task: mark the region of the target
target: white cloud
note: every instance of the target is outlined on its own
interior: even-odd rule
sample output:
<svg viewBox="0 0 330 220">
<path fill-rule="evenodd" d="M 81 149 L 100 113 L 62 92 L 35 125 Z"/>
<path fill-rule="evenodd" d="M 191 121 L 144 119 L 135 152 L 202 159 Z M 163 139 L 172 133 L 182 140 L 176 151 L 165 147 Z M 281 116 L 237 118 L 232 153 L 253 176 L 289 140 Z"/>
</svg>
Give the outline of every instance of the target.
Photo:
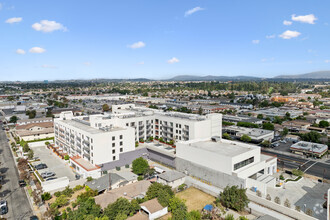
<svg viewBox="0 0 330 220">
<path fill-rule="evenodd" d="M 39 24 L 38 22 L 33 24 L 32 27 L 34 29 L 37 31 L 41 31 L 45 33 L 49 33 L 58 30 L 66 31 L 68 29 L 61 24 L 54 21 L 45 20 L 41 20 Z"/>
<path fill-rule="evenodd" d="M 277 36 L 274 34 L 272 35 L 267 35 L 266 38 L 269 39 L 275 38 Z"/>
<path fill-rule="evenodd" d="M 57 67 L 56 66 L 44 64 L 45 65 L 40 66 L 43 68 L 56 69 Z"/>
<path fill-rule="evenodd" d="M 167 61 L 170 65 L 171 64 L 178 63 L 179 61 L 180 60 L 175 57 L 172 58 Z"/>
<path fill-rule="evenodd" d="M 252 43 L 255 44 L 259 44 L 260 42 L 260 40 L 252 40 Z"/>
<path fill-rule="evenodd" d="M 199 11 L 205 10 L 205 9 L 198 6 L 198 7 L 193 8 L 185 12 L 185 17 L 189 16 L 190 15 Z"/>
<path fill-rule="evenodd" d="M 284 39 L 289 39 L 297 37 L 300 35 L 301 35 L 301 33 L 296 31 L 294 31 L 288 30 L 284 32 L 280 35 L 278 36 Z"/>
<path fill-rule="evenodd" d="M 88 61 L 83 63 L 85 66 L 89 66 L 93 64 L 92 63 Z"/>
<path fill-rule="evenodd" d="M 26 52 L 22 49 L 17 49 L 16 52 L 17 54 L 24 55 Z"/>
<path fill-rule="evenodd" d="M 22 17 L 12 17 L 14 18 L 10 18 L 5 21 L 5 23 L 9 23 L 10 24 L 14 23 L 18 23 L 22 21 Z"/>
<path fill-rule="evenodd" d="M 132 49 L 136 49 L 145 47 L 146 45 L 144 42 L 140 41 L 138 42 L 136 42 L 132 44 L 127 46 L 128 47 Z"/>
<path fill-rule="evenodd" d="M 296 16 L 294 13 L 291 18 L 292 18 L 293 21 L 297 21 L 299 22 L 311 24 L 315 24 L 315 21 L 318 19 L 312 14 L 306 15 Z"/>
<path fill-rule="evenodd" d="M 325 63 L 330 63 L 330 60 L 325 60 Z"/>
<path fill-rule="evenodd" d="M 283 24 L 288 26 L 292 24 L 292 21 L 289 21 L 285 20 L 284 19 Z"/>
<path fill-rule="evenodd" d="M 46 50 L 44 48 L 38 47 L 34 47 L 30 49 L 29 52 L 32 53 L 44 53 Z"/>
</svg>

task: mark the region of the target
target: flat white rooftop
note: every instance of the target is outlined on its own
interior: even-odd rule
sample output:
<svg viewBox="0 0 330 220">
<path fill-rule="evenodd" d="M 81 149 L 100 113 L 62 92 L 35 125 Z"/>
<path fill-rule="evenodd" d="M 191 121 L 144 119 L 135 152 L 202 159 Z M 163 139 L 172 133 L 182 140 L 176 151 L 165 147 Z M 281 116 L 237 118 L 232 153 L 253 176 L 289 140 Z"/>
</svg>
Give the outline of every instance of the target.
<svg viewBox="0 0 330 220">
<path fill-rule="evenodd" d="M 258 147 L 256 147 L 251 145 L 242 144 L 237 142 L 225 140 L 217 141 L 217 142 L 210 140 L 200 140 L 202 141 L 198 141 L 190 143 L 189 142 L 189 146 L 205 150 L 216 154 L 223 155 L 230 157 L 233 157 L 247 152 L 253 150 Z"/>
<path fill-rule="evenodd" d="M 84 123 L 76 120 L 61 120 L 60 122 L 74 127 L 78 128 L 91 134 L 96 134 L 110 132 L 112 131 L 125 130 L 125 128 L 115 127 L 108 129 L 109 130 L 103 129 L 99 129 L 91 127 L 88 122 Z"/>
</svg>

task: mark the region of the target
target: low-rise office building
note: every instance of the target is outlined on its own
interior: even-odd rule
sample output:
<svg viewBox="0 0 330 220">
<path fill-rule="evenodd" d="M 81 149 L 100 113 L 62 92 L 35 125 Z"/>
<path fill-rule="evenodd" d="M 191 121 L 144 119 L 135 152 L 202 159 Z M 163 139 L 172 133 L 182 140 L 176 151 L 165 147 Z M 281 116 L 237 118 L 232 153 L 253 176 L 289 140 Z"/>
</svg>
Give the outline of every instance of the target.
<svg viewBox="0 0 330 220">
<path fill-rule="evenodd" d="M 241 116 L 227 115 L 223 115 L 223 121 L 231 122 L 237 124 L 237 122 L 247 122 L 256 124 L 261 125 L 263 122 L 263 120 L 261 119 L 251 117 Z"/>
<path fill-rule="evenodd" d="M 324 144 L 313 143 L 311 142 L 300 141 L 296 143 L 292 145 L 291 144 L 290 151 L 297 154 L 299 154 L 309 156 L 313 156 L 320 157 L 325 154 L 326 154 L 328 150 L 328 146 Z"/>
<path fill-rule="evenodd" d="M 223 128 L 223 133 L 227 133 L 232 136 L 236 137 L 238 139 L 242 137 L 243 135 L 247 135 L 252 138 L 250 139 L 254 142 L 259 143 L 265 140 L 270 141 L 274 138 L 274 131 L 262 129 L 254 128 L 250 128 L 235 126 L 228 126 Z"/>
</svg>

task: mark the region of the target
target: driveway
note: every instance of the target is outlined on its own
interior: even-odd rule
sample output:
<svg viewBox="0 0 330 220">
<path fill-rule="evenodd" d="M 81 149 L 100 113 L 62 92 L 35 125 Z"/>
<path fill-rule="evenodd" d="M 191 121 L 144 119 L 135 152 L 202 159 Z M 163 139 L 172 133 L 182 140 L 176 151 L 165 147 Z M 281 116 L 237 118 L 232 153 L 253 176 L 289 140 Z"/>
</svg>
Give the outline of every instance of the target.
<svg viewBox="0 0 330 220">
<path fill-rule="evenodd" d="M 32 148 L 34 152 L 34 156 L 39 158 L 40 160 L 41 161 L 34 162 L 31 164 L 36 165 L 40 163 L 44 163 L 49 167 L 38 171 L 41 173 L 47 171 L 51 171 L 56 173 L 56 177 L 58 178 L 67 176 L 71 182 L 72 181 L 75 180 L 75 174 L 73 171 L 65 161 L 61 159 L 57 156 L 49 149 L 44 145 L 43 146 L 39 146 L 31 147 Z"/>
</svg>

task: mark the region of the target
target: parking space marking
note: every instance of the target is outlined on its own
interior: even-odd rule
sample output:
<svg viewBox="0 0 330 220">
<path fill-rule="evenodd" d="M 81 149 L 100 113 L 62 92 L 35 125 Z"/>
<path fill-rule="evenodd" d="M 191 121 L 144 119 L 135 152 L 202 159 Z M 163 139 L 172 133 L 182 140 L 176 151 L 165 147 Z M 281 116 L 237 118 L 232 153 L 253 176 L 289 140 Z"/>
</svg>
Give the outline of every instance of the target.
<svg viewBox="0 0 330 220">
<path fill-rule="evenodd" d="M 306 169 L 303 171 L 305 172 L 317 163 L 319 163 L 317 161 L 311 165 Z"/>
<path fill-rule="evenodd" d="M 309 162 L 311 162 L 309 160 L 307 161 L 300 166 L 303 166 Z"/>
</svg>

